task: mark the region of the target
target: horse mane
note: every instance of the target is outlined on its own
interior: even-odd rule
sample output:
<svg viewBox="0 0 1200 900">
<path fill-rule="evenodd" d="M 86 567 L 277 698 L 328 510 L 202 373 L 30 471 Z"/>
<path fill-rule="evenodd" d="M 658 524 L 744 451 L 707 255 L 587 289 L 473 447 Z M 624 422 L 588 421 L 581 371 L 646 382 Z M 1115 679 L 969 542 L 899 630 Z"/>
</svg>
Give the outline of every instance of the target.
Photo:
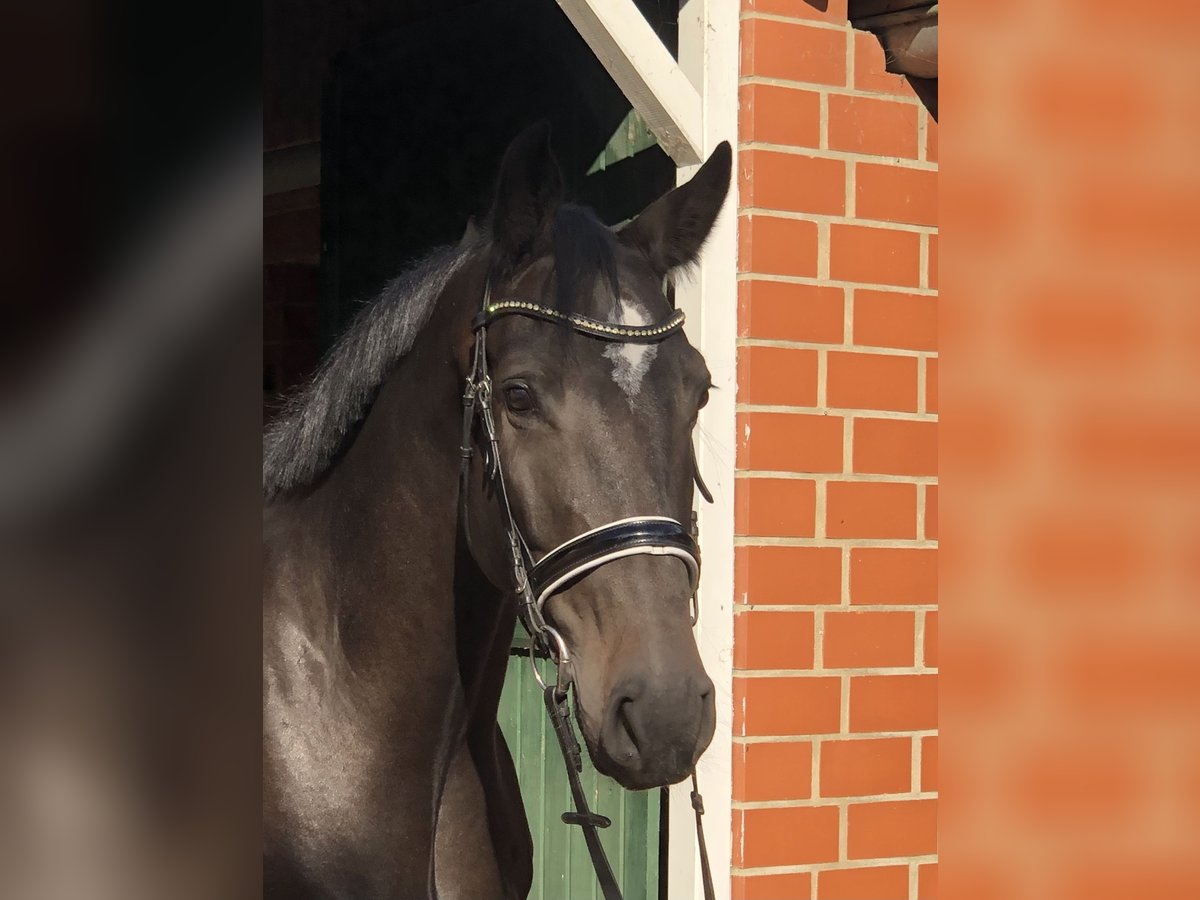
<svg viewBox="0 0 1200 900">
<path fill-rule="evenodd" d="M 380 385 L 414 343 L 449 280 L 469 256 L 483 244 L 479 236 L 436 249 L 386 285 L 377 297 L 362 308 L 325 358 L 309 383 L 287 400 L 278 418 L 265 430 L 263 446 L 263 494 L 267 500 L 310 485 L 330 467 L 354 426 L 364 417 Z M 557 286 L 556 307 L 566 312 L 577 310 L 598 284 L 610 288 L 606 292 L 615 302 L 618 279 L 614 235 L 589 208 L 564 202 L 554 211 L 553 252 Z"/>
<path fill-rule="evenodd" d="M 306 386 L 288 398 L 278 418 L 265 430 L 263 442 L 263 494 L 267 500 L 311 484 L 330 467 L 353 427 L 362 419 L 376 392 L 398 361 L 410 350 L 451 277 L 477 248 L 470 242 L 438 247 L 387 284 L 376 298 L 359 311 Z"/>
</svg>

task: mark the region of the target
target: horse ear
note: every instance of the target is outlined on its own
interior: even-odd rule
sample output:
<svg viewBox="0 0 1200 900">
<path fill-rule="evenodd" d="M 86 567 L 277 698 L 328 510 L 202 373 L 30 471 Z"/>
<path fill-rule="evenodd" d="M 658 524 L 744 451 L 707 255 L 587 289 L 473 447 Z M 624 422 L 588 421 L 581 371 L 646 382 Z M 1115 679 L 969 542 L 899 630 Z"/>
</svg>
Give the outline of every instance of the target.
<svg viewBox="0 0 1200 900">
<path fill-rule="evenodd" d="M 491 234 L 499 255 L 498 263 L 509 267 L 531 254 L 548 234 L 553 215 L 563 196 L 563 178 L 549 146 L 550 124 L 543 120 L 525 129 L 510 144 L 501 163 L 496 193 L 490 216 Z"/>
<path fill-rule="evenodd" d="M 714 223 L 728 191 L 732 156 L 729 142 L 721 142 L 689 182 L 674 189 L 654 202 L 619 232 L 619 239 L 627 245 L 644 253 L 656 271 L 663 276 L 672 269 L 694 262 Z"/>
</svg>

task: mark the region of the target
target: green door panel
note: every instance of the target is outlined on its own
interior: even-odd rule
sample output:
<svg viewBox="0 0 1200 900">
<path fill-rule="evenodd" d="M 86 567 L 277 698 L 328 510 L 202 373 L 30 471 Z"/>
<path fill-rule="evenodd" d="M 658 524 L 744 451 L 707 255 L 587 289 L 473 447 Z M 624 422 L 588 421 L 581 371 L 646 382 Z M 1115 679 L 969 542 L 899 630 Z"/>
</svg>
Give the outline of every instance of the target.
<svg viewBox="0 0 1200 900">
<path fill-rule="evenodd" d="M 498 717 L 515 763 L 534 842 L 534 877 L 530 900 L 602 900 L 580 828 L 561 823 L 560 814 L 573 809 L 564 763 L 543 704 L 541 690 L 534 679 L 527 656 L 510 656 Z M 583 787 L 593 810 L 611 818 L 613 825 L 598 832 L 626 900 L 655 900 L 659 895 L 658 855 L 661 791 L 630 792 L 595 770 L 584 751 Z M 541 662 L 545 674 L 550 664 Z"/>
<path fill-rule="evenodd" d="M 605 147 L 592 163 L 587 172 L 587 176 L 603 171 L 610 166 L 623 160 L 631 158 L 641 151 L 657 145 L 657 140 L 640 115 L 635 110 L 631 109 L 611 137 Z"/>
</svg>

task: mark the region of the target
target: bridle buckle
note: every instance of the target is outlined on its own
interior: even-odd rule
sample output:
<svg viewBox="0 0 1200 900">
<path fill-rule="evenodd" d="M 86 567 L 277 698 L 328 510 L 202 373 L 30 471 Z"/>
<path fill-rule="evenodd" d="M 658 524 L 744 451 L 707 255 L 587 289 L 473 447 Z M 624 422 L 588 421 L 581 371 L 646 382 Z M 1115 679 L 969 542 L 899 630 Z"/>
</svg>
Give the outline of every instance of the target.
<svg viewBox="0 0 1200 900">
<path fill-rule="evenodd" d="M 544 645 L 546 655 L 556 667 L 555 689 L 564 700 L 572 680 L 570 669 L 572 661 L 565 641 L 559 632 L 548 624 L 542 622 L 539 631 L 531 633 L 529 639 L 529 655 L 534 677 L 544 692 L 547 686 L 536 664 L 538 645 Z"/>
</svg>

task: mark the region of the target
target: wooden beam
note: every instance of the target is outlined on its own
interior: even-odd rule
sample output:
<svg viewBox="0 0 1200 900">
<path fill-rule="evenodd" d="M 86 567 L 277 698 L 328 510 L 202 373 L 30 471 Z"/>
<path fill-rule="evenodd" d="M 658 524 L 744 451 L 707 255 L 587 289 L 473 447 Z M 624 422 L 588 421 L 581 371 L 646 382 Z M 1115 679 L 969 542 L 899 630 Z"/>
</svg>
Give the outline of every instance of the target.
<svg viewBox="0 0 1200 900">
<path fill-rule="evenodd" d="M 680 166 L 693 165 L 700 161 L 702 149 L 702 107 L 699 93 L 631 0 L 557 0 L 559 5 L 654 134 L 663 150 Z"/>
</svg>

